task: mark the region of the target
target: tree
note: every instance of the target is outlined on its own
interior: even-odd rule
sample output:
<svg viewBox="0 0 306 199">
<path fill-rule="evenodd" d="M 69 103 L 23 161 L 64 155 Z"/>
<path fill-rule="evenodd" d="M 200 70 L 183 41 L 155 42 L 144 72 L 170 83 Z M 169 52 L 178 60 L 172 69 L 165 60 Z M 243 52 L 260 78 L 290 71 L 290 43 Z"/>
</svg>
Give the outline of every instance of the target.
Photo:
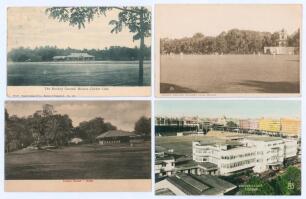
<svg viewBox="0 0 306 199">
<path fill-rule="evenodd" d="M 135 125 L 134 129 L 136 133 L 141 134 L 145 134 L 143 135 L 150 136 L 151 134 L 151 119 L 143 116 L 135 123 Z"/>
<path fill-rule="evenodd" d="M 260 177 L 254 176 L 252 177 L 251 177 L 249 181 L 242 186 L 241 190 L 241 194 L 244 195 L 273 195 L 274 193 L 273 187 L 267 182 L 263 180 Z"/>
<path fill-rule="evenodd" d="M 117 128 L 110 123 L 105 123 L 103 118 L 99 117 L 98 117 L 91 120 L 82 122 L 79 125 L 76 129 L 76 131 L 79 135 L 78 136 L 85 140 L 89 141 L 90 143 L 94 143 L 96 139 L 97 136 L 110 130 L 116 130 Z"/>
<path fill-rule="evenodd" d="M 85 28 L 85 23 L 90 22 L 94 19 L 94 16 L 99 16 L 103 15 L 105 16 L 108 11 L 113 10 L 119 10 L 117 20 L 112 20 L 108 23 L 113 26 L 111 33 L 116 33 L 121 32 L 124 27 L 128 28 L 130 32 L 134 33 L 133 37 L 133 41 L 140 40 L 139 57 L 139 77 L 138 82 L 139 86 L 143 86 L 143 72 L 144 52 L 145 46 L 144 41 L 145 37 L 149 37 L 151 34 L 151 12 L 147 8 L 143 7 L 55 7 L 51 8 L 47 8 L 46 12 L 49 16 L 62 22 L 68 22 L 72 26 L 76 26 L 80 29 L 81 28 Z"/>
<path fill-rule="evenodd" d="M 291 167 L 288 167 L 286 172 L 282 175 L 277 177 L 275 184 L 277 192 L 279 192 L 276 194 L 283 195 L 300 195 L 301 193 L 301 170 L 295 167 L 289 166 Z"/>
<path fill-rule="evenodd" d="M 232 128 L 237 128 L 238 126 L 239 125 L 232 121 L 227 121 L 226 126 Z"/>
</svg>

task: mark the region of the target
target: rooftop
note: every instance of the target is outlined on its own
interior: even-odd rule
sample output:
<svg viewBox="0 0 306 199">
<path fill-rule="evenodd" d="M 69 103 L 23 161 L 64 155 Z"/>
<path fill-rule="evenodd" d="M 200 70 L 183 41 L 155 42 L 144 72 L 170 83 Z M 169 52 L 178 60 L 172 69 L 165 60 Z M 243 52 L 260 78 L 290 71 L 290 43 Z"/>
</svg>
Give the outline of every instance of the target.
<svg viewBox="0 0 306 199">
<path fill-rule="evenodd" d="M 204 175 L 198 176 L 191 174 L 180 173 L 170 177 L 165 180 L 167 180 L 173 185 L 175 186 L 187 195 L 216 195 L 223 194 L 237 187 L 234 184 L 230 183 L 215 176 L 209 175 Z"/>
<path fill-rule="evenodd" d="M 268 142 L 273 141 L 282 140 L 282 138 L 276 137 L 262 136 L 253 136 L 251 137 L 246 137 L 246 139 L 255 141 L 259 141 Z"/>
<path fill-rule="evenodd" d="M 112 130 L 108 131 L 96 137 L 96 139 L 98 139 L 110 137 L 123 137 L 130 136 L 134 136 L 135 134 L 125 131 L 119 130 Z"/>
</svg>

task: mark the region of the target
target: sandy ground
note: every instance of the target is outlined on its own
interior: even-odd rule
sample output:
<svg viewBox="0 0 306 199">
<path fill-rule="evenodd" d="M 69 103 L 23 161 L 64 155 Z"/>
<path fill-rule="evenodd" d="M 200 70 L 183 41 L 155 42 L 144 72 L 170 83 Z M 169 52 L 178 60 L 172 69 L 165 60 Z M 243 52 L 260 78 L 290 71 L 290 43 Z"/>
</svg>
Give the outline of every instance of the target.
<svg viewBox="0 0 306 199">
<path fill-rule="evenodd" d="M 167 56 L 163 55 L 161 58 L 160 87 L 161 93 L 242 93 L 299 93 L 300 71 L 300 66 L 299 56 L 293 55 L 243 55 L 224 55 L 220 56 L 216 55 L 181 55 Z"/>
</svg>

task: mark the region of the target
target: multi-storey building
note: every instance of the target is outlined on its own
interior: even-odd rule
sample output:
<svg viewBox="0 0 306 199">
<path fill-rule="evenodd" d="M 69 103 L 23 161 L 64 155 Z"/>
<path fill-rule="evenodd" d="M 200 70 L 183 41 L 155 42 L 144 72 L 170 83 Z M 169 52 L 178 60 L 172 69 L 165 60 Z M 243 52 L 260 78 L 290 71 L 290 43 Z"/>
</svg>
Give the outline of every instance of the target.
<svg viewBox="0 0 306 199">
<path fill-rule="evenodd" d="M 254 147 L 246 147 L 241 143 L 237 142 L 217 143 L 209 144 L 201 142 L 193 142 L 193 160 L 197 162 L 210 162 L 218 165 L 219 173 L 221 175 L 229 175 L 238 171 L 254 167 L 255 163 L 255 157 L 256 151 Z"/>
<path fill-rule="evenodd" d="M 240 120 L 239 121 L 239 127 L 242 129 L 246 129 L 255 130 L 259 129 L 259 121 L 256 119 L 242 119 Z"/>
<path fill-rule="evenodd" d="M 259 130 L 269 132 L 280 132 L 281 126 L 280 120 L 278 119 L 261 118 L 259 121 Z"/>
<path fill-rule="evenodd" d="M 301 121 L 297 119 L 281 118 L 281 131 L 283 135 L 290 136 L 299 136 L 301 131 Z"/>
<path fill-rule="evenodd" d="M 297 154 L 297 140 L 291 140 L 274 137 L 256 136 L 258 137 L 248 137 L 238 142 L 210 143 L 205 143 L 197 141 L 192 143 L 193 145 L 193 160 L 197 162 L 208 162 L 216 164 L 219 170 L 220 175 L 230 175 L 237 172 L 247 169 L 253 169 L 254 172 L 260 173 L 268 170 L 269 169 L 276 169 L 280 167 L 283 163 L 284 159 L 296 156 Z"/>
<path fill-rule="evenodd" d="M 272 137 L 259 136 L 257 137 L 249 137 L 244 140 L 245 145 L 249 147 L 253 147 L 255 150 L 255 158 L 256 160 L 253 169 L 254 172 L 259 173 L 266 171 L 269 169 L 275 169 L 282 165 L 284 160 L 285 154 L 284 146 L 285 147 L 284 141 L 282 138 Z"/>
</svg>

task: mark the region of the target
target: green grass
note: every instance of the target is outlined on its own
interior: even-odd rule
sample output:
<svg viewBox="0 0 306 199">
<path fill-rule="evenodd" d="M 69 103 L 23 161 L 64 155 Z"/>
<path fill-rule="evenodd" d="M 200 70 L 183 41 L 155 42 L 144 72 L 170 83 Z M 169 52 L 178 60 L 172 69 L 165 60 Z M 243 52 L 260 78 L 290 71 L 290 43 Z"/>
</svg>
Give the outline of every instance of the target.
<svg viewBox="0 0 306 199">
<path fill-rule="evenodd" d="M 220 140 L 222 139 L 210 136 L 166 136 L 162 137 L 156 137 L 156 145 L 161 146 L 168 149 L 173 149 L 175 154 L 187 155 L 191 157 L 192 155 L 192 141 L 205 141 L 209 142 L 213 140 L 215 141 L 218 140 L 222 141 Z"/>
<path fill-rule="evenodd" d="M 66 147 L 50 151 L 40 150 L 21 150 L 5 154 L 5 176 L 6 180 L 29 179 L 149 179 L 151 176 L 151 161 L 150 142 L 146 142 L 146 143 L 132 147 L 121 145 L 111 146 L 89 145 L 83 145 Z"/>
</svg>

